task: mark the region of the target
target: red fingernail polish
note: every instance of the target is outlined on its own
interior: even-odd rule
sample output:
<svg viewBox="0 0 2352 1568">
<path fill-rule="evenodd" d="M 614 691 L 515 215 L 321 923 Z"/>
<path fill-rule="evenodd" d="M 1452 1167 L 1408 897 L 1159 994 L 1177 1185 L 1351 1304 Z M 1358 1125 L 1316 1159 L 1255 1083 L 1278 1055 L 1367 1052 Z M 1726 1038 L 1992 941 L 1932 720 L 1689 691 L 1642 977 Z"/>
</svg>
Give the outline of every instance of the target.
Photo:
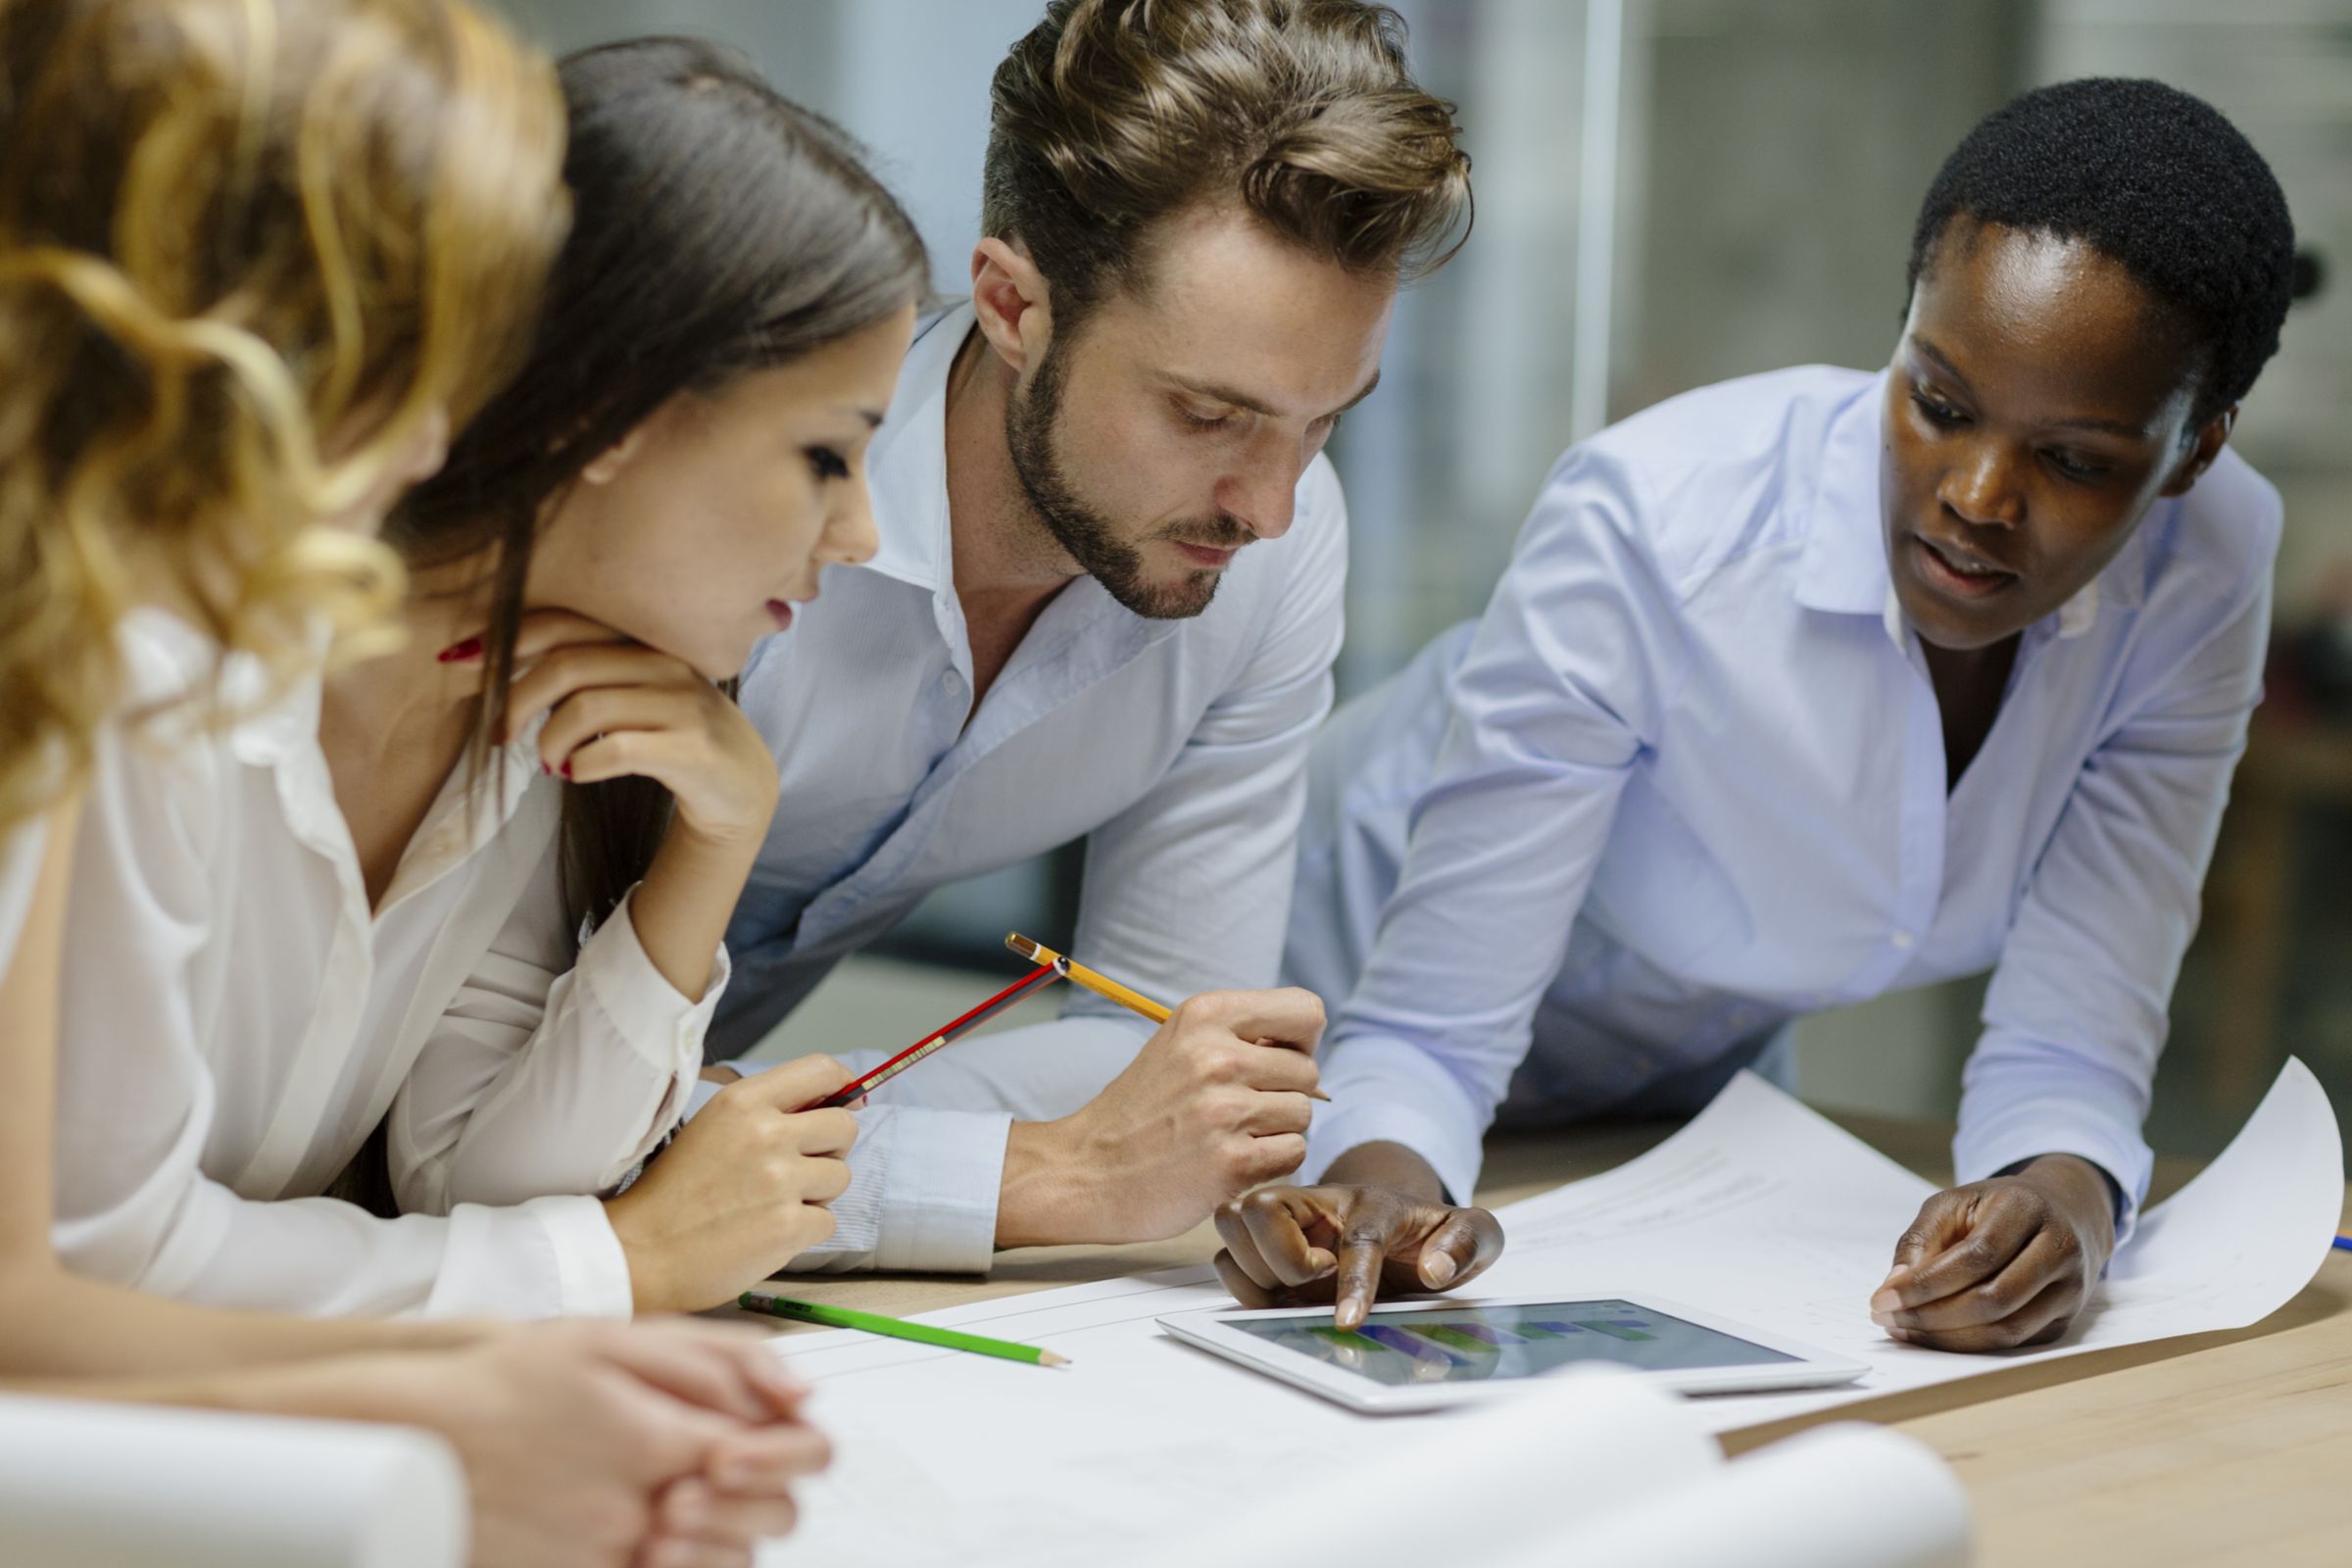
<svg viewBox="0 0 2352 1568">
<path fill-rule="evenodd" d="M 559 769 L 561 776 L 568 780 L 572 777 L 572 765 L 567 761 Z"/>
<path fill-rule="evenodd" d="M 543 775 L 554 776 L 554 769 L 542 760 L 541 768 Z"/>
<path fill-rule="evenodd" d="M 482 652 L 482 645 L 479 637 L 469 637 L 441 651 L 437 656 L 438 662 L 446 663 L 469 662 L 480 657 Z"/>
</svg>

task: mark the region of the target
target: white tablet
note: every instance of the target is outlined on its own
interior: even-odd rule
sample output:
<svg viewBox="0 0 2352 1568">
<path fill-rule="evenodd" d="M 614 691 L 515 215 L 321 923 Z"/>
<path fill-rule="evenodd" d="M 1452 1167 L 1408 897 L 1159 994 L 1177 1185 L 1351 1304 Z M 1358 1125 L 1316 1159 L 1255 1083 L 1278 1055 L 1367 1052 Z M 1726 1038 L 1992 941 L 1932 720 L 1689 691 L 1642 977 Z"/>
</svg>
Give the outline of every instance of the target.
<svg viewBox="0 0 2352 1568">
<path fill-rule="evenodd" d="M 1186 1313 L 1157 1319 L 1163 1328 L 1180 1339 L 1357 1409 L 1372 1412 L 1427 1409 L 1506 1394 L 1515 1383 L 1593 1361 L 1625 1367 L 1678 1393 L 1714 1394 L 1825 1386 L 1851 1382 L 1869 1369 L 1863 1364 L 1645 1294 L 1573 1298 L 1516 1298 L 1480 1300 L 1419 1300 L 1378 1304 L 1355 1332 L 1335 1329 L 1330 1306 Z"/>
</svg>

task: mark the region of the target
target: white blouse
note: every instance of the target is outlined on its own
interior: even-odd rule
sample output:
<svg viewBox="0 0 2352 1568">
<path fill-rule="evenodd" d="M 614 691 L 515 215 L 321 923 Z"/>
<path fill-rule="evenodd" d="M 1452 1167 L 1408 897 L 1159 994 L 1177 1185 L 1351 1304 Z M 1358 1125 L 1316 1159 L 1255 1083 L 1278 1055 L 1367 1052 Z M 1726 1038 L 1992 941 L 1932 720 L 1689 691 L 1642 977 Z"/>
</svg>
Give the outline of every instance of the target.
<svg viewBox="0 0 2352 1568">
<path fill-rule="evenodd" d="M 112 726 L 102 737 L 72 870 L 61 1044 L 56 1244 L 68 1264 L 88 1274 L 212 1305 L 321 1314 L 626 1315 L 633 1302 L 625 1258 L 594 1194 L 618 1182 L 672 1125 L 702 1062 L 702 1036 L 728 973 L 723 951 L 705 999 L 690 1004 L 651 965 L 622 907 L 578 951 L 561 913 L 557 844 L 561 791 L 537 768 L 533 734 L 514 742 L 468 806 L 463 768 L 443 789 L 373 911 L 317 735 L 319 688 L 314 678 L 252 716 L 213 733 Z M 122 636 L 135 703 L 168 698 L 217 678 L 233 713 L 262 691 L 259 667 L 233 656 L 216 678 L 213 646 L 184 622 L 141 611 Z M 387 1115 L 391 1175 L 406 1213 L 388 1221 L 321 1194 Z M 447 1202 L 452 1186 L 513 1206 Z"/>
</svg>

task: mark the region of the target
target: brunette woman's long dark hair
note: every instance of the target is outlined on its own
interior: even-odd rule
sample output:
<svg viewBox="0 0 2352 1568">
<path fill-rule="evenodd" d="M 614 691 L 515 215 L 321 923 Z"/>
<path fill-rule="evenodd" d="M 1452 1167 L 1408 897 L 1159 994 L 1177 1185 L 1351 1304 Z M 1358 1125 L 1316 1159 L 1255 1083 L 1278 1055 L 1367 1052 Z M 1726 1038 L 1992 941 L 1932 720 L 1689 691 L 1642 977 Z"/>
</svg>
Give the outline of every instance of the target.
<svg viewBox="0 0 2352 1568">
<path fill-rule="evenodd" d="M 573 54 L 560 69 L 571 125 L 565 168 L 575 221 L 552 278 L 525 368 L 464 430 L 441 472 L 410 494 L 387 525 L 386 538 L 416 566 L 480 560 L 493 601 L 484 652 L 490 679 L 468 764 L 481 767 L 504 716 L 524 581 L 535 532 L 586 465 L 680 392 L 712 392 L 741 375 L 781 365 L 860 331 L 923 297 L 928 260 L 912 222 L 866 167 L 859 147 L 833 123 L 779 97 L 743 57 L 711 42 L 647 37 Z M 652 861 L 672 803 L 653 780 L 633 778 L 564 788 L 563 879 L 574 921 L 601 922 Z"/>
</svg>

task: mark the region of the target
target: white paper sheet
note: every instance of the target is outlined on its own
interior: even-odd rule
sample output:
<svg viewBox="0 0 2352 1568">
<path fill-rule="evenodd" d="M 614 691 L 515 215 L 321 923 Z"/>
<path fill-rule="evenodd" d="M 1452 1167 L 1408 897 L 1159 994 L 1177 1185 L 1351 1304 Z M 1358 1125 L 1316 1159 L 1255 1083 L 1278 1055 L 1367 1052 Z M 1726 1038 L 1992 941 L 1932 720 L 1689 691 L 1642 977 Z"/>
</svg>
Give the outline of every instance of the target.
<svg viewBox="0 0 2352 1568">
<path fill-rule="evenodd" d="M 1971 1559 L 1970 1509 L 1958 1479 L 1932 1448 L 1900 1432 L 1839 1422 L 1762 1447 L 1688 1486 L 1632 1499 L 1580 1526 L 1572 1525 L 1511 1556 L 1480 1560 L 1489 1568 L 1558 1568 L 1572 1564 L 1604 1564 L 1617 1568 L 1965 1568 Z"/>
<path fill-rule="evenodd" d="M 1487 1296 L 1649 1290 L 1870 1363 L 1873 1372 L 1847 1389 L 1778 1395 L 1729 1396 L 1698 1401 L 1719 1433 L 2032 1361 L 2193 1333 L 2247 1327 L 2285 1303 L 2311 1279 L 2327 1256 L 2343 1199 L 2343 1149 L 2327 1094 L 2300 1060 L 2291 1060 L 2230 1148 L 2174 1199 L 2149 1210 L 2092 1304 L 2057 1346 L 1972 1356 L 1888 1342 L 1869 1319 L 1867 1301 L 1890 1265 L 1894 1243 L 1934 1188 L 1766 1082 L 1744 1074 L 1669 1141 L 1625 1166 L 1501 1210 L 1507 1253 L 1475 1287 Z"/>
<path fill-rule="evenodd" d="M 811 1413 L 837 1440 L 834 1471 L 806 1491 L 803 1529 L 761 1556 L 767 1566 L 1018 1562 L 1040 1566 L 1125 1560 L 1264 1499 L 1313 1497 L 1345 1472 L 1475 1416 L 1365 1417 L 1164 1337 L 1157 1316 L 1228 1303 L 1210 1269 L 1198 1267 L 967 1304 L 924 1319 L 1054 1348 L 1076 1362 L 1059 1372 L 845 1332 L 793 1336 L 780 1346 L 818 1389 Z M 1475 1285 L 1477 1296 L 1658 1294 L 1870 1362 L 1873 1373 L 1849 1390 L 1692 1400 L 1698 1423 L 1716 1432 L 2085 1349 L 2251 1324 L 2292 1298 L 2325 1259 L 2342 1197 L 2342 1150 L 2327 1096 L 2300 1062 L 2291 1062 L 2230 1150 L 2178 1197 L 2148 1213 L 2094 1308 L 2061 1346 L 1995 1356 L 1951 1355 L 1889 1343 L 1868 1321 L 1867 1300 L 1930 1186 L 1763 1081 L 1744 1075 L 1686 1129 L 1627 1166 L 1503 1210 L 1506 1257 Z"/>
<path fill-rule="evenodd" d="M 1343 1563 L 1351 1568 L 1494 1563 L 1557 1538 L 1562 1519 L 1599 1516 L 1640 1500 L 1686 1495 L 1702 1487 L 1725 1467 L 1719 1446 L 1701 1430 L 1685 1402 L 1621 1371 L 1585 1367 L 1530 1390 L 1524 1396 L 1443 1419 L 1373 1427 L 1382 1441 L 1348 1466 L 1319 1474 L 1310 1492 L 1281 1491 L 1250 1505 L 1223 1507 L 1137 1561 L 1116 1557 L 1126 1568 L 1201 1568 L 1205 1565 Z M 1618 1559 L 1554 1557 L 1554 1563 Z"/>
<path fill-rule="evenodd" d="M 1566 1563 L 1646 1568 L 1966 1568 L 1972 1539 L 1970 1508 L 1957 1477 L 1931 1448 L 1903 1435 L 1847 1422 L 1819 1429 L 1726 1464 L 1688 1403 L 1621 1372 L 1590 1366 L 1544 1382 L 1517 1398 L 1464 1413 L 1453 1421 L 1388 1425 L 1375 1451 L 1301 1492 L 1224 1510 L 1128 1568 L 1198 1568 L 1213 1564 L 1346 1564 L 1349 1568 L 1557 1568 Z"/>
</svg>

